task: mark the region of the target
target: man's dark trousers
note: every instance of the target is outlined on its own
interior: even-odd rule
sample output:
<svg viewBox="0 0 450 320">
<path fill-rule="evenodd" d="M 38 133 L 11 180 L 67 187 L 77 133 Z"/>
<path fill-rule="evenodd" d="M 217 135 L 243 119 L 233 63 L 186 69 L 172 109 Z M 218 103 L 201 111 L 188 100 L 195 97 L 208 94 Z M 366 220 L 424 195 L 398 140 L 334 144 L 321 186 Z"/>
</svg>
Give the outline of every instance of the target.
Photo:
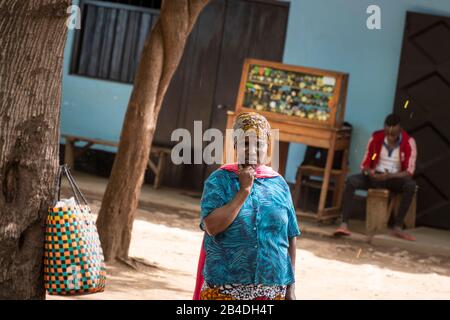
<svg viewBox="0 0 450 320">
<path fill-rule="evenodd" d="M 411 177 L 393 178 L 382 181 L 377 181 L 364 174 L 360 173 L 349 176 L 346 181 L 343 199 L 343 207 L 342 222 L 347 223 L 350 217 L 351 211 L 351 205 L 353 201 L 354 194 L 356 189 L 367 190 L 370 188 L 383 188 L 395 193 L 400 193 L 402 196 L 398 213 L 394 220 L 394 227 L 402 227 L 405 218 L 415 193 L 416 189 L 416 182 Z"/>
</svg>

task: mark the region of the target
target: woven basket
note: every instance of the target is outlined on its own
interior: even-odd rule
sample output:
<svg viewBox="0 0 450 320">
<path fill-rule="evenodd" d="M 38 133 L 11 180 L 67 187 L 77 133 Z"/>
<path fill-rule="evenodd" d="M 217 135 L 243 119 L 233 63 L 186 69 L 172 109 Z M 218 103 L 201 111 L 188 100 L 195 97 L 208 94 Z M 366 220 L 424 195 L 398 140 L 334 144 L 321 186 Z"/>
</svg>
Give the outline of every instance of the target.
<svg viewBox="0 0 450 320">
<path fill-rule="evenodd" d="M 62 176 L 66 175 L 75 197 L 77 205 L 68 207 L 55 207 L 49 208 L 46 225 L 44 260 L 44 272 L 45 288 L 50 295 L 72 295 L 101 292 L 105 289 L 106 272 L 102 250 L 94 219 L 86 200 L 76 184 L 66 165 L 60 167 L 55 204 L 60 198 L 60 188 Z"/>
</svg>

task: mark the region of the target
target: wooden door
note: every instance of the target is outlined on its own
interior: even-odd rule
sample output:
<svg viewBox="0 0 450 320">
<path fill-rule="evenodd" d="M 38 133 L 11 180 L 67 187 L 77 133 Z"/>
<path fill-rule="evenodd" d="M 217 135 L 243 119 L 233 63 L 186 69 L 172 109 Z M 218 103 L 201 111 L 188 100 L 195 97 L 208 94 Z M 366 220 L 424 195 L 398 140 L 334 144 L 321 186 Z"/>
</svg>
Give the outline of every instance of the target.
<svg viewBox="0 0 450 320">
<path fill-rule="evenodd" d="M 220 129 L 223 133 L 226 127 L 227 111 L 234 110 L 238 92 L 243 65 L 246 58 L 254 58 L 281 62 L 283 57 L 289 10 L 289 3 L 278 1 L 253 1 L 229 0 L 227 3 L 224 33 L 219 67 L 217 77 L 217 83 L 211 115 L 211 127 Z M 203 178 L 207 178 L 211 172 L 217 169 L 218 165 L 206 166 L 205 164 Z"/>
<path fill-rule="evenodd" d="M 417 225 L 450 229 L 450 171 L 449 167 L 450 159 L 450 18 L 416 13 L 408 12 L 406 20 L 401 58 L 394 109 L 401 117 L 404 128 L 415 138 L 418 150 L 417 167 L 415 178 L 419 185 L 417 213 Z M 403 107 L 408 99 L 407 108 Z"/>
<path fill-rule="evenodd" d="M 217 128 L 224 132 L 226 126 L 227 110 L 234 110 L 238 92 L 243 65 L 246 58 L 252 58 L 282 62 L 289 11 L 289 4 L 281 1 L 252 1 L 228 0 L 225 25 L 217 85 L 212 110 L 211 127 Z M 205 166 L 205 178 L 219 166 Z"/>
<path fill-rule="evenodd" d="M 176 72 L 166 95 L 163 107 L 160 113 L 154 139 L 155 143 L 172 146 L 177 143 L 169 141 L 172 131 L 177 128 L 187 128 L 193 134 L 194 120 L 202 120 L 204 130 L 213 127 L 223 130 L 225 126 L 227 109 L 234 109 L 244 59 L 248 57 L 278 61 L 282 61 L 289 9 L 289 4 L 281 1 L 257 0 L 213 0 L 202 12 L 190 36 L 180 65 Z M 164 185 L 201 190 L 205 178 L 213 168 L 202 164 L 196 165 L 175 165 L 169 163 L 164 179 Z"/>
<path fill-rule="evenodd" d="M 159 116 L 155 133 L 154 142 L 161 145 L 173 146 L 179 142 L 171 142 L 171 133 L 178 128 L 186 128 L 194 140 L 194 121 L 202 121 L 203 125 L 209 126 L 211 109 L 216 83 L 216 77 L 222 40 L 225 0 L 212 0 L 204 9 L 200 15 L 188 39 L 182 59 L 169 87 Z M 202 179 L 203 165 L 188 164 L 182 165 L 174 165 L 169 159 L 162 183 L 167 186 L 182 188 L 191 188 L 192 183 Z M 188 171 L 197 172 L 198 178 L 190 178 L 185 176 Z M 192 162 L 194 162 L 193 153 L 192 154 Z"/>
</svg>

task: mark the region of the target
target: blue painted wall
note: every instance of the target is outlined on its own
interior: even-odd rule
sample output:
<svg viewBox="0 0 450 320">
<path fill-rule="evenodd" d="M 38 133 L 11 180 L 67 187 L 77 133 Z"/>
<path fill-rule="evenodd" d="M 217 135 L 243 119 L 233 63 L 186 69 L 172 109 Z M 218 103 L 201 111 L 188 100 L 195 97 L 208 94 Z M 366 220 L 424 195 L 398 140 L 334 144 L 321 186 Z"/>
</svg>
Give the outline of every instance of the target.
<svg viewBox="0 0 450 320">
<path fill-rule="evenodd" d="M 407 11 L 412 11 L 439 15 L 450 16 L 450 0 L 292 0 L 291 4 L 284 58 L 285 63 L 346 72 L 350 74 L 345 120 L 354 126 L 350 156 L 350 165 L 353 172 L 357 171 L 371 132 L 382 127 L 385 116 L 392 111 L 403 35 L 405 16 Z M 289 150 L 286 178 L 290 182 L 294 181 L 297 168 L 303 158 L 305 146 L 292 143 Z M 369 30 L 366 26 L 367 15 L 366 10 L 371 3 L 381 7 L 381 30 Z"/>
<path fill-rule="evenodd" d="M 74 31 L 69 30 L 65 49 L 64 70 L 62 89 L 61 132 L 61 134 L 67 134 L 78 135 L 115 141 L 119 141 L 123 120 L 132 89 L 132 85 L 119 83 L 118 82 L 101 80 L 69 74 L 72 49 L 73 45 Z M 115 151 L 115 148 L 93 146 L 97 148 L 105 150 Z M 79 1 L 75 0 L 71 3 L 77 5 Z"/>
<path fill-rule="evenodd" d="M 393 105 L 406 10 L 411 11 L 450 16 L 450 0 L 292 0 L 291 5 L 284 59 L 284 63 L 341 71 L 350 73 L 346 113 L 346 120 L 353 124 L 354 130 L 350 159 L 351 170 L 356 172 L 365 146 L 371 132 L 381 127 L 385 116 L 392 110 Z M 61 123 L 61 132 L 111 140 L 119 140 L 123 118 L 132 89 L 131 85 L 92 79 L 68 74 L 73 41 L 73 32 L 69 31 L 65 54 Z M 304 145 L 290 144 L 286 177 L 289 182 L 294 182 L 296 169 L 303 157 Z M 366 29 L 367 7 L 373 3 L 381 7 L 382 30 L 370 30 Z"/>
</svg>

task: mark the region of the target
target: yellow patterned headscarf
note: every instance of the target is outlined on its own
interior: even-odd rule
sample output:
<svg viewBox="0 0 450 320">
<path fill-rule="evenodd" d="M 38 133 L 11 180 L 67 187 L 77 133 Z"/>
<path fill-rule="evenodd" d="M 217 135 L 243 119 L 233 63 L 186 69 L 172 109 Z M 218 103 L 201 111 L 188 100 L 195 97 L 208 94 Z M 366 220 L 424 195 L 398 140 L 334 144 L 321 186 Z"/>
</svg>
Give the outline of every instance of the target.
<svg viewBox="0 0 450 320">
<path fill-rule="evenodd" d="M 244 133 L 250 130 L 254 130 L 258 139 L 264 138 L 265 139 L 270 139 L 270 132 L 271 128 L 269 123 L 265 117 L 255 112 L 246 112 L 238 115 L 233 126 L 234 131 L 241 129 Z M 235 135 L 235 144 L 237 138 Z"/>
</svg>

